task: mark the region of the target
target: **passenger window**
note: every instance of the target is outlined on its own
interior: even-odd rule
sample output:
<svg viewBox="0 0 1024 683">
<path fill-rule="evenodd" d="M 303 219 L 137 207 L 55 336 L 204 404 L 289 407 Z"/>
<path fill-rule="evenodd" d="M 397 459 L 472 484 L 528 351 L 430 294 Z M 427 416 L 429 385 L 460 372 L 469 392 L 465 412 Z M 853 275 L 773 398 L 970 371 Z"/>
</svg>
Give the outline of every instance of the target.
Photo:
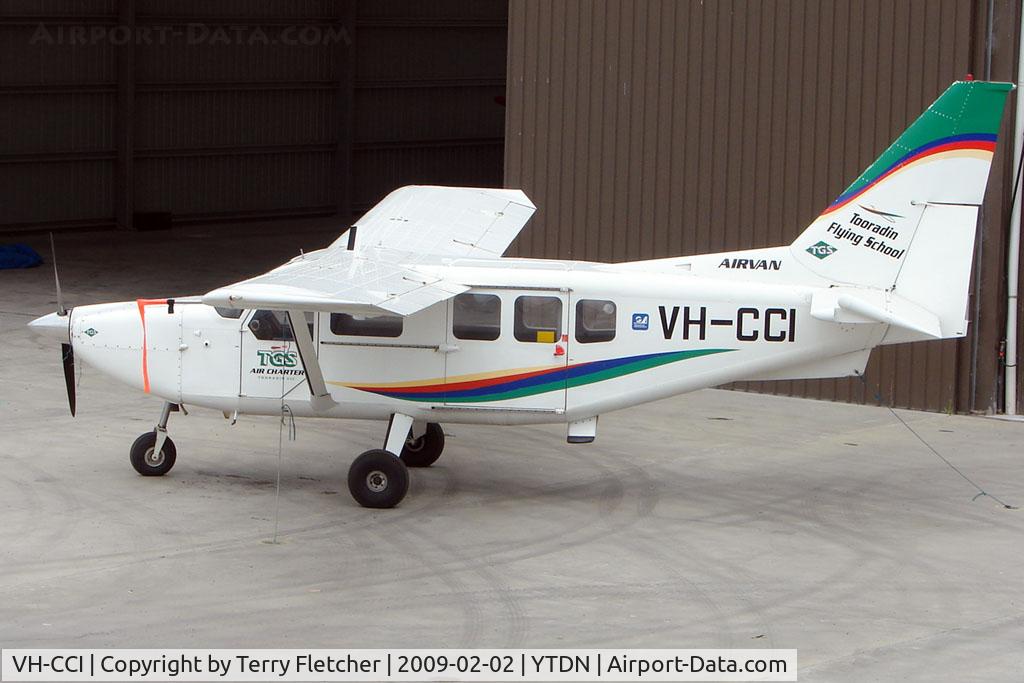
<svg viewBox="0 0 1024 683">
<path fill-rule="evenodd" d="M 532 296 L 521 296 L 515 300 L 514 335 L 517 340 L 525 342 L 553 343 L 561 339 L 561 326 L 562 304 L 560 299 L 556 297 Z"/>
<path fill-rule="evenodd" d="M 330 319 L 330 328 L 332 333 L 336 335 L 366 336 L 377 337 L 399 337 L 403 331 L 403 317 L 385 314 L 354 314 L 332 313 Z"/>
<path fill-rule="evenodd" d="M 587 300 L 579 300 L 576 306 L 576 317 L 575 332 L 576 340 L 582 343 L 605 342 L 613 340 L 615 336 L 616 326 L 616 306 L 614 302 L 606 300 Z"/>
<path fill-rule="evenodd" d="M 269 341 L 294 341 L 294 336 L 287 314 L 281 311 L 257 310 L 247 325 L 257 339 Z M 311 338 L 314 332 L 314 314 L 306 311 L 305 316 Z"/>
<path fill-rule="evenodd" d="M 497 295 L 465 293 L 455 297 L 453 301 L 453 335 L 459 339 L 492 341 L 498 339 L 500 334 L 501 316 L 501 300 Z"/>
</svg>

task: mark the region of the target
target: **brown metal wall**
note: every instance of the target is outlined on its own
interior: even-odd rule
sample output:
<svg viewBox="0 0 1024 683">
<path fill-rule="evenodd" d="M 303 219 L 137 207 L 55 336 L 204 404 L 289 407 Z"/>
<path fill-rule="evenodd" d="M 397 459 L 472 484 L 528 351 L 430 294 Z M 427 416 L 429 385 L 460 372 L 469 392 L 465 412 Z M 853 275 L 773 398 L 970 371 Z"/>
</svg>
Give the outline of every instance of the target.
<svg viewBox="0 0 1024 683">
<path fill-rule="evenodd" d="M 951 82 L 969 72 L 986 75 L 987 3 L 964 0 L 831 2 L 622 0 L 537 2 L 513 0 L 510 6 L 505 171 L 505 186 L 523 188 L 540 207 L 535 218 L 514 248 L 523 255 L 618 261 L 787 244 Z M 934 410 L 987 410 L 995 407 L 1002 301 L 1008 150 L 1006 143 L 999 152 L 980 242 L 980 317 L 967 340 L 888 347 L 874 353 L 866 378 L 893 405 Z M 740 388 L 844 401 L 871 402 L 875 393 L 854 380 L 747 383 Z M 996 0 L 991 78 L 1014 80 L 1016 1 Z"/>
<path fill-rule="evenodd" d="M 506 0 L 435 0 L 426 3 L 413 0 L 364 0 L 358 3 L 356 23 L 355 125 L 353 211 L 361 214 L 394 188 L 408 184 L 433 184 L 501 186 L 503 175 L 504 133 L 504 107 L 495 100 L 505 94 L 505 79 L 508 9 Z"/>
<path fill-rule="evenodd" d="M 399 184 L 411 182 L 501 186 L 503 175 L 504 109 L 495 99 L 505 93 L 507 1 L 441 0 L 429 3 L 395 0 L 0 0 L 0 232 L 103 225 L 132 226 L 136 212 L 171 212 L 175 221 L 336 214 L 345 222 Z M 120 45 L 109 35 L 72 42 L 67 31 L 95 26 L 134 28 L 136 38 Z M 57 40 L 32 42 L 41 25 Z M 285 45 L 287 26 L 293 43 L 304 34 L 312 39 Z M 157 33 L 167 26 L 177 35 Z"/>
</svg>

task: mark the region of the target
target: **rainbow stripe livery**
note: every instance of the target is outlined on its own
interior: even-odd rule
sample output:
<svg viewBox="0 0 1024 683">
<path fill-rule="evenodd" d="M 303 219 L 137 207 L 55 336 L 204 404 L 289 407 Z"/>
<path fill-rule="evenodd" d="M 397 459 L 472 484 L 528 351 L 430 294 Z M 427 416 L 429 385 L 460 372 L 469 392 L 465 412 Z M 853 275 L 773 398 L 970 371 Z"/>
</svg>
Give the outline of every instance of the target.
<svg viewBox="0 0 1024 683">
<path fill-rule="evenodd" d="M 337 382 L 330 383 L 393 398 L 423 402 L 471 403 L 501 401 L 586 385 L 620 377 L 663 365 L 705 356 L 729 352 L 735 349 L 713 348 L 647 354 L 546 368 L 525 368 L 494 374 L 460 376 L 434 379 L 413 383 L 407 382 L 377 385 L 354 385 Z"/>
<path fill-rule="evenodd" d="M 906 153 L 872 179 L 861 178 L 836 199 L 821 215 L 828 215 L 845 206 L 894 174 L 909 168 L 916 164 L 929 162 L 947 158 L 970 156 L 984 160 L 990 160 L 995 151 L 996 133 L 970 133 L 949 136 L 932 141 Z"/>
<path fill-rule="evenodd" d="M 972 81 L 962 81 L 954 83 L 897 138 L 885 152 L 860 175 L 824 212 L 823 216 L 832 213 L 899 172 L 910 167 L 942 159 L 969 156 L 990 162 L 994 150 L 1006 94 L 1011 86 L 1007 84 Z"/>
</svg>

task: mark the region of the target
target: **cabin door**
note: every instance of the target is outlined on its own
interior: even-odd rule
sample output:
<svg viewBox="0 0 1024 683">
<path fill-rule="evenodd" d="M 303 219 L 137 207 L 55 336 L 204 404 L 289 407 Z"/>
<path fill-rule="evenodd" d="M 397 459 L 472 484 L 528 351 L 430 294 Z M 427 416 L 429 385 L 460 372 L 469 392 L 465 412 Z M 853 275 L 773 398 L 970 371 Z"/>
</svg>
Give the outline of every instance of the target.
<svg viewBox="0 0 1024 683">
<path fill-rule="evenodd" d="M 243 319 L 243 326 L 241 331 L 240 396 L 254 398 L 289 398 L 295 400 L 309 400 L 309 392 L 305 374 L 286 312 L 261 309 L 249 312 Z M 314 314 L 307 314 L 306 322 L 312 335 L 316 339 Z"/>
<path fill-rule="evenodd" d="M 384 313 L 353 314 L 335 313 L 320 315 L 319 357 L 328 388 L 337 400 L 380 403 L 380 397 L 418 403 L 440 403 L 444 379 L 444 353 L 446 302 L 441 302 L 406 317 Z"/>
<path fill-rule="evenodd" d="M 565 410 L 568 345 L 568 294 L 557 290 L 529 290 L 476 289 L 448 300 L 445 406 L 479 409 L 518 410 L 560 413 Z"/>
</svg>

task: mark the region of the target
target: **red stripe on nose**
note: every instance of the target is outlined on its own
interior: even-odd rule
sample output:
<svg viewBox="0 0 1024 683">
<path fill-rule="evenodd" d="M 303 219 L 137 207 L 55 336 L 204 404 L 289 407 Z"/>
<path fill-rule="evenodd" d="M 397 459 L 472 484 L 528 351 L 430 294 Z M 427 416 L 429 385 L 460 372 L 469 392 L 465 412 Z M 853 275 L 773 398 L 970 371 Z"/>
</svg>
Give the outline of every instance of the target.
<svg viewBox="0 0 1024 683">
<path fill-rule="evenodd" d="M 144 393 L 150 393 L 150 385 L 148 371 L 147 336 L 146 332 L 145 311 L 145 306 L 150 305 L 162 304 L 167 304 L 167 299 L 136 299 L 139 311 L 143 334 L 142 347 L 142 367 L 143 387 Z"/>
</svg>

